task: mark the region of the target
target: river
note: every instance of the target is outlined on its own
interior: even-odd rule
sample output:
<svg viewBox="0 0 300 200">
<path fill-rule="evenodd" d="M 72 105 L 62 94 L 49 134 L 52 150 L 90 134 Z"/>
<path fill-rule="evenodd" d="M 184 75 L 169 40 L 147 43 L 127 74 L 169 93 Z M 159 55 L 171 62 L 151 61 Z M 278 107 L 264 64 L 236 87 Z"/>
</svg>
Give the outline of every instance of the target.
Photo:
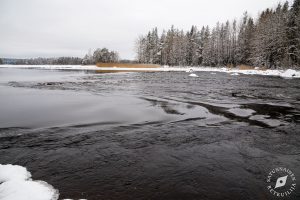
<svg viewBox="0 0 300 200">
<path fill-rule="evenodd" d="M 198 77 L 190 77 L 184 72 L 144 72 L 100 73 L 96 71 L 86 71 L 0 68 L 0 163 L 25 166 L 32 174 L 34 179 L 46 181 L 59 190 L 60 199 L 67 198 L 76 199 L 83 198 L 91 200 L 107 199 L 170 199 L 269 199 L 273 197 L 267 189 L 266 178 L 271 169 L 278 167 L 285 167 L 293 171 L 297 179 L 298 190 L 289 197 L 294 200 L 300 197 L 299 183 L 300 175 L 300 79 L 285 79 L 273 76 L 243 75 L 233 76 L 227 73 L 197 72 Z"/>
</svg>

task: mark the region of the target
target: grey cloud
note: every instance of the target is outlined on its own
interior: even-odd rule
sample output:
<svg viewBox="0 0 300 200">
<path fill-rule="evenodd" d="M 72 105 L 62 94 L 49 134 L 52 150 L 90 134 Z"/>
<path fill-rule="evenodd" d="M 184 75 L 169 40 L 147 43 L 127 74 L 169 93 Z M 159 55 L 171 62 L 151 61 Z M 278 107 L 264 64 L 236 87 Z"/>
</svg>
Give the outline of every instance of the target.
<svg viewBox="0 0 300 200">
<path fill-rule="evenodd" d="M 177 27 L 187 30 L 193 25 L 201 26 L 204 25 L 213 25 L 218 21 L 232 20 L 240 17 L 246 9 L 252 16 L 256 16 L 259 12 L 266 8 L 275 6 L 279 0 L 250 0 L 246 1 L 238 0 L 133 0 L 23 0 L 0 0 L 0 57 L 34 57 L 43 56 L 47 57 L 56 56 L 77 56 L 81 57 L 87 52 L 89 48 L 105 47 L 119 51 L 122 58 L 134 58 L 134 41 L 140 34 L 144 34 L 150 29 L 156 26 L 161 30 L 164 28 L 168 28 L 173 24 Z"/>
</svg>

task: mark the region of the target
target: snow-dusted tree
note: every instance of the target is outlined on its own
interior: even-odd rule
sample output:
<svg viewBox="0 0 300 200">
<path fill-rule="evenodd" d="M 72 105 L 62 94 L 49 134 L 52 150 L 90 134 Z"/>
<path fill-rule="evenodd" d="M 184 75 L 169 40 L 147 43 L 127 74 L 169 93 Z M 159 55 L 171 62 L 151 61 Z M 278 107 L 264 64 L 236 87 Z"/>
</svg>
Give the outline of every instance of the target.
<svg viewBox="0 0 300 200">
<path fill-rule="evenodd" d="M 237 41 L 238 33 L 237 22 L 235 19 L 232 23 L 232 26 L 230 36 L 230 48 L 229 59 L 228 64 L 235 66 L 237 62 L 237 55 L 236 57 L 237 51 Z"/>
<path fill-rule="evenodd" d="M 141 36 L 136 40 L 135 45 L 136 59 L 139 63 L 143 63 L 144 61 L 144 60 L 143 53 L 144 55 L 143 46 L 144 48 L 143 41 L 144 40 L 143 36 Z"/>
<path fill-rule="evenodd" d="M 256 25 L 254 37 L 253 42 L 253 46 L 252 59 L 256 67 L 257 66 L 264 66 L 269 67 L 269 55 L 268 53 L 269 33 L 267 29 L 271 27 L 268 27 L 270 15 L 272 14 L 272 10 L 271 12 L 270 9 L 266 9 L 268 10 L 262 12 L 259 17 L 258 21 Z"/>
<path fill-rule="evenodd" d="M 288 2 L 286 2 L 282 7 L 280 3 L 276 9 L 273 13 L 272 18 L 270 23 L 272 24 L 272 35 L 271 32 L 269 36 L 271 39 L 271 45 L 269 47 L 271 55 L 270 64 L 274 67 L 282 67 L 286 65 L 288 65 L 288 42 L 286 28 L 287 30 L 288 18 Z"/>
<path fill-rule="evenodd" d="M 102 48 L 104 49 L 98 49 L 94 51 L 93 55 L 93 59 L 96 63 L 99 62 L 106 63 L 113 62 L 117 62 L 119 58 L 118 53 L 113 51 L 110 51 L 106 48 Z"/>
<path fill-rule="evenodd" d="M 146 36 L 140 36 L 137 40 L 135 45 L 135 49 L 137 54 L 137 58 L 138 62 L 143 63 L 152 63 L 159 64 L 160 62 L 160 53 L 159 40 L 157 28 L 154 28 L 151 32 L 150 30 Z"/>
<path fill-rule="evenodd" d="M 201 64 L 200 60 L 201 56 L 201 48 L 202 50 L 201 43 L 201 39 L 200 32 L 198 31 L 196 26 L 192 26 L 191 30 L 186 34 L 187 42 L 187 46 L 186 51 L 187 49 L 186 56 L 186 61 L 188 65 L 196 65 L 194 66 Z"/>
<path fill-rule="evenodd" d="M 287 30 L 288 46 L 289 64 L 292 65 L 300 66 L 300 0 L 295 0 L 293 4 L 289 14 Z"/>
<path fill-rule="evenodd" d="M 89 49 L 88 54 L 86 54 L 82 60 L 82 64 L 85 65 L 90 65 L 95 63 L 93 59 L 93 56 L 91 52 L 91 49 Z"/>
<path fill-rule="evenodd" d="M 273 67 L 283 67 L 289 63 L 288 52 L 289 47 L 288 46 L 288 18 L 289 12 L 288 7 L 288 3 L 286 3 L 282 6 L 280 3 L 275 10 L 268 9 L 261 14 L 256 25 L 254 34 L 253 47 L 252 55 L 254 63 L 257 66 Z"/>
<path fill-rule="evenodd" d="M 158 49 L 159 49 L 158 54 L 159 58 L 160 56 L 159 64 L 164 65 L 168 64 L 167 63 L 167 54 L 165 46 L 166 48 L 166 33 L 164 29 L 161 35 L 159 44 Z"/>
<path fill-rule="evenodd" d="M 211 55 L 210 46 L 211 44 L 210 31 L 208 26 L 206 26 L 204 33 L 203 41 L 202 58 L 202 65 L 210 66 L 211 62 Z"/>
<path fill-rule="evenodd" d="M 170 30 L 167 31 L 166 39 L 165 44 L 166 64 L 169 65 L 175 65 L 174 52 L 174 40 L 175 30 L 173 25 Z"/>
<path fill-rule="evenodd" d="M 247 12 L 245 12 L 240 24 L 238 38 L 237 42 L 236 59 L 236 63 L 239 64 L 245 64 L 252 65 L 251 59 L 252 47 L 253 36 L 254 28 L 254 22 L 252 18 L 248 16 Z"/>
<path fill-rule="evenodd" d="M 154 28 L 151 33 L 150 42 L 151 51 L 150 54 L 151 52 L 151 56 L 150 60 L 151 59 L 150 63 L 159 64 L 159 41 L 158 32 L 157 28 Z"/>
</svg>

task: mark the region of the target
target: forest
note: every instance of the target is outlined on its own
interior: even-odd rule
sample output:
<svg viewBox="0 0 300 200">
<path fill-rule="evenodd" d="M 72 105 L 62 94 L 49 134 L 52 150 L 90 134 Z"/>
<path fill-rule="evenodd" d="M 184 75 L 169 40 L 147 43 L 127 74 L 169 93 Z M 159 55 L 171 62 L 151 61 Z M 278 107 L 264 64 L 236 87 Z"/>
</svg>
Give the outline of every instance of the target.
<svg viewBox="0 0 300 200">
<path fill-rule="evenodd" d="M 110 51 L 106 48 L 97 48 L 92 54 L 91 49 L 83 58 L 75 57 L 68 57 L 48 58 L 44 58 L 38 57 L 40 58 L 20 59 L 0 59 L 0 64 L 6 64 L 25 65 L 93 65 L 97 63 L 98 62 L 106 63 L 113 62 L 118 62 L 119 58 L 119 57 L 118 53 L 114 51 Z"/>
<path fill-rule="evenodd" d="M 159 36 L 158 29 L 154 28 L 145 35 L 140 36 L 137 40 L 135 45 L 137 62 L 174 66 L 227 66 L 231 67 L 239 65 L 245 65 L 268 68 L 300 68 L 300 0 L 295 0 L 291 6 L 288 2 L 282 4 L 278 4 L 275 9 L 266 9 L 255 19 L 250 16 L 246 11 L 240 20 L 227 21 L 223 23 L 218 22 L 214 27 L 204 26 L 200 29 L 196 26 L 192 26 L 189 31 L 181 30 L 173 26 L 168 30 L 163 30 Z"/>
</svg>

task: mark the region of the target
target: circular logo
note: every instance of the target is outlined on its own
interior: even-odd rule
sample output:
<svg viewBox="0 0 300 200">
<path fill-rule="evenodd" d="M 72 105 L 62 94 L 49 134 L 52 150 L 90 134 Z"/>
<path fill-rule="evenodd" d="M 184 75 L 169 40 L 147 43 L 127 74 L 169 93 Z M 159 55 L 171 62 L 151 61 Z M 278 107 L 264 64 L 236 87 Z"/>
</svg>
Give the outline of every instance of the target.
<svg viewBox="0 0 300 200">
<path fill-rule="evenodd" d="M 276 168 L 271 170 L 268 175 L 267 178 L 267 184 L 268 184 L 267 188 L 269 192 L 273 195 L 277 197 L 286 197 L 288 196 L 295 191 L 296 187 L 296 178 L 293 172 L 290 170 L 286 168 L 282 167 L 278 167 Z"/>
</svg>

